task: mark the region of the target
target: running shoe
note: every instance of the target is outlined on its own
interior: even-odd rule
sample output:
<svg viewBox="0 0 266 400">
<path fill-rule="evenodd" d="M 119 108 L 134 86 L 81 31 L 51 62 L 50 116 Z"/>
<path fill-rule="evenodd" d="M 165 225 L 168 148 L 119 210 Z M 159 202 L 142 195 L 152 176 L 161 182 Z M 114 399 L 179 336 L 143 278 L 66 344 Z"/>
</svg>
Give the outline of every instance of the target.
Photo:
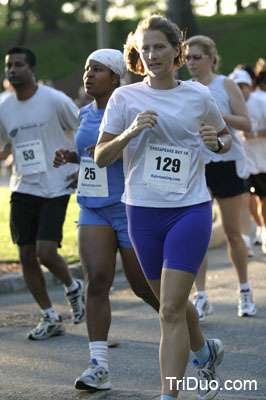
<svg viewBox="0 0 266 400">
<path fill-rule="evenodd" d="M 205 320 L 205 316 L 213 313 L 213 307 L 207 295 L 205 293 L 204 295 L 196 293 L 193 300 L 193 303 L 197 310 L 199 315 L 199 321 L 203 321 Z"/>
<path fill-rule="evenodd" d="M 66 293 L 66 297 L 72 309 L 73 321 L 74 324 L 78 324 L 84 320 L 85 318 L 85 301 L 84 284 L 82 280 L 81 280 L 76 279 L 78 280 L 76 280 L 79 286 L 76 290 Z"/>
<path fill-rule="evenodd" d="M 199 364 L 195 358 L 192 363 L 196 366 L 198 373 L 198 400 L 210 400 L 214 398 L 218 393 L 220 391 L 221 381 L 217 374 L 217 368 L 221 363 L 223 359 L 224 353 L 224 348 L 222 342 L 218 339 L 211 339 L 207 340 L 210 351 L 210 357 L 208 361 L 203 365 Z M 215 380 L 216 384 L 213 384 Z"/>
<path fill-rule="evenodd" d="M 96 359 L 92 359 L 87 370 L 85 370 L 83 374 L 78 378 L 76 379 L 75 384 L 75 388 L 81 390 L 106 390 L 111 389 L 111 384 L 109 378 L 109 372 L 103 367 L 99 365 Z"/>
<path fill-rule="evenodd" d="M 53 336 L 62 335 L 66 332 L 63 325 L 61 316 L 60 315 L 58 319 L 54 318 L 51 318 L 46 314 L 39 323 L 28 335 L 28 339 L 33 340 L 42 340 L 47 339 Z"/>
<path fill-rule="evenodd" d="M 256 314 L 256 308 L 252 295 L 252 290 L 250 289 L 242 289 L 239 294 L 238 311 L 238 316 L 240 317 L 251 316 L 255 316 Z"/>
</svg>

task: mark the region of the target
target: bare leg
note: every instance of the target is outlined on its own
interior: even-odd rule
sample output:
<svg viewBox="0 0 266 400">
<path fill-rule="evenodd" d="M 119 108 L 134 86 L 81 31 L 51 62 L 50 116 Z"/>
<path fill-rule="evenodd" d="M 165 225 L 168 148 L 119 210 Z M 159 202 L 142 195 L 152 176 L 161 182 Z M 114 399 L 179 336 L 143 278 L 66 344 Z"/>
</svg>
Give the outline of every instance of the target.
<svg viewBox="0 0 266 400">
<path fill-rule="evenodd" d="M 46 241 L 42 240 L 37 242 L 37 254 L 41 264 L 42 264 L 50 270 L 50 272 L 54 274 L 61 282 L 67 286 L 70 286 L 73 280 L 67 264 L 63 257 L 59 255 L 57 251 L 58 245 L 56 241 Z"/>
<path fill-rule="evenodd" d="M 159 312 L 159 302 L 149 285 L 143 273 L 136 256 L 133 248 L 129 248 L 121 247 L 120 250 L 123 266 L 124 272 L 126 277 L 129 282 L 132 289 L 136 296 L 140 297 L 156 311 Z"/>
<path fill-rule="evenodd" d="M 266 227 L 266 197 L 262 197 L 264 198 L 260 198 L 261 210 L 261 214 L 263 221 L 263 226 Z"/>
<path fill-rule="evenodd" d="M 250 236 L 251 222 L 250 202 L 250 195 L 249 193 L 245 193 L 243 199 L 243 203 L 241 219 L 241 230 L 242 234 L 249 236 Z"/>
<path fill-rule="evenodd" d="M 161 296 L 158 290 L 158 281 L 150 281 L 150 285 L 161 299 L 160 318 L 161 331 L 160 354 L 160 360 L 162 387 L 162 393 L 171 396 L 177 396 L 178 392 L 176 386 L 170 391 L 170 382 L 166 377 L 174 376 L 179 380 L 183 379 L 189 356 L 190 348 L 190 334 L 187 319 L 187 315 L 189 315 L 189 325 L 192 330 L 197 325 L 199 330 L 194 332 L 193 339 L 194 343 L 193 346 L 198 349 L 205 343 L 198 325 L 198 316 L 197 311 L 193 312 L 193 306 L 187 306 L 189 294 L 195 278 L 192 274 L 182 271 L 164 268 L 162 272 L 161 287 Z M 197 332 L 201 333 L 197 338 Z"/>
<path fill-rule="evenodd" d="M 247 266 L 247 250 L 241 234 L 241 213 L 244 195 L 239 195 L 232 197 L 224 199 L 216 198 L 218 203 L 221 211 L 222 221 L 225 233 L 227 237 L 228 248 L 228 252 L 231 259 L 233 265 L 236 270 L 238 277 L 240 283 L 244 283 L 248 281 Z"/>
<path fill-rule="evenodd" d="M 258 226 L 263 226 L 263 221 L 261 213 L 261 207 L 259 198 L 255 195 L 250 195 L 250 207 L 251 213 L 255 221 Z"/>
<path fill-rule="evenodd" d="M 195 280 L 195 284 L 198 291 L 205 291 L 206 283 L 206 278 L 208 266 L 208 258 L 207 253 L 204 258 L 203 262 L 201 265 Z"/>
<path fill-rule="evenodd" d="M 51 302 L 47 292 L 45 280 L 39 263 L 36 254 L 36 249 L 34 245 L 25 245 L 23 246 L 19 246 L 19 251 L 21 263 L 22 265 L 23 275 L 28 288 L 41 309 L 46 309 L 51 307 Z"/>
<path fill-rule="evenodd" d="M 111 311 L 109 297 L 109 291 L 113 282 L 116 262 L 117 242 L 115 233 L 110 226 L 100 225 L 83 225 L 78 228 L 78 238 L 79 252 L 86 283 L 86 316 L 87 328 L 90 341 L 107 341 L 111 320 Z"/>
</svg>

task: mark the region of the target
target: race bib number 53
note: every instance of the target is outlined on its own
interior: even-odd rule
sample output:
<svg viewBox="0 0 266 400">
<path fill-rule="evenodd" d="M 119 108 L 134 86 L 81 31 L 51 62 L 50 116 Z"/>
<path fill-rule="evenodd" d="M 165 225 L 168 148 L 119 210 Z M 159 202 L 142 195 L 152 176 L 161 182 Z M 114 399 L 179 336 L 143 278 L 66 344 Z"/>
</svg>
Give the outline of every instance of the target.
<svg viewBox="0 0 266 400">
<path fill-rule="evenodd" d="M 189 177 L 191 158 L 191 150 L 180 147 L 168 146 L 149 143 L 146 148 L 143 182 L 149 187 L 165 191 L 177 193 L 186 193 Z"/>
<path fill-rule="evenodd" d="M 28 142 L 24 142 L 16 145 L 15 149 L 16 161 L 18 172 L 22 175 L 29 175 L 47 171 L 47 166 L 43 146 L 41 140 L 33 140 Z"/>
</svg>

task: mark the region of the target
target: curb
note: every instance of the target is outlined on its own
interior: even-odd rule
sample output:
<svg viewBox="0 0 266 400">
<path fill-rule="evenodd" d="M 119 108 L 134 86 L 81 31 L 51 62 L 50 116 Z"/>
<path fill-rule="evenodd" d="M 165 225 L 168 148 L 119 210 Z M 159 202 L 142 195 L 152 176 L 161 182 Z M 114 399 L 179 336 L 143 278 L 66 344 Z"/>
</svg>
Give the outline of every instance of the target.
<svg viewBox="0 0 266 400">
<path fill-rule="evenodd" d="M 0 294 L 4 294 L 9 293 L 21 291 L 27 289 L 22 273 L 17 274 L 7 274 L 1 277 L 0 278 Z M 57 285 L 61 285 L 60 281 L 44 267 L 42 267 L 43 272 L 47 287 Z M 82 268 L 80 262 L 69 266 L 71 274 L 72 274 L 73 278 L 84 279 Z M 118 253 L 116 264 L 116 272 L 122 271 L 122 267 L 121 260 Z"/>
<path fill-rule="evenodd" d="M 8 274 L 0 277 L 0 294 L 10 293 L 15 292 L 21 291 L 27 289 L 24 279 L 22 274 Z M 211 237 L 209 247 L 211 249 L 219 246 L 225 242 L 226 238 L 221 222 L 221 218 L 218 207 L 214 202 L 214 206 L 216 215 L 216 219 L 213 224 Z M 47 287 L 55 285 L 59 285 L 62 283 L 44 267 L 42 267 Z M 74 278 L 80 279 L 84 279 L 81 264 L 77 263 L 69 266 L 71 273 Z M 117 253 L 116 272 L 122 272 L 122 265 L 119 253 Z"/>
</svg>

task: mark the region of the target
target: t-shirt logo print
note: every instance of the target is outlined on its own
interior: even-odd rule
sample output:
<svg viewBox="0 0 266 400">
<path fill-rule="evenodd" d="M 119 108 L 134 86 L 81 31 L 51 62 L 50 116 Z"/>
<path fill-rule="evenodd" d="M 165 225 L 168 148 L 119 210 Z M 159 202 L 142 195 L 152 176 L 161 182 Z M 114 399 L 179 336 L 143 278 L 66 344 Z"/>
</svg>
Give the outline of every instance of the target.
<svg viewBox="0 0 266 400">
<path fill-rule="evenodd" d="M 12 130 L 9 134 L 9 136 L 13 137 L 14 138 L 18 132 L 18 128 L 16 128 Z"/>
</svg>

